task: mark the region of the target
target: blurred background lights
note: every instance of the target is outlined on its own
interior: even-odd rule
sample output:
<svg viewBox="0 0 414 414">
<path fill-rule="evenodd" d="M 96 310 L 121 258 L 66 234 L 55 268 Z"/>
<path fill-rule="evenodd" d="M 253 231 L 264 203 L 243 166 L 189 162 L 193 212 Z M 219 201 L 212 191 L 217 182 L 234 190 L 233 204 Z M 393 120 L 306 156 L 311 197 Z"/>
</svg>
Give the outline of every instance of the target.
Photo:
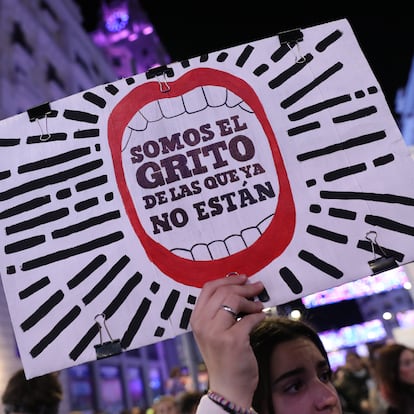
<svg viewBox="0 0 414 414">
<path fill-rule="evenodd" d="M 295 309 L 291 311 L 290 316 L 293 319 L 297 320 L 301 318 L 301 314 L 302 315 L 300 310 L 296 309 Z"/>
<path fill-rule="evenodd" d="M 388 312 L 384 312 L 382 315 L 382 318 L 385 320 L 391 320 L 393 316 L 392 313 L 387 311 Z"/>
<path fill-rule="evenodd" d="M 149 24 L 147 25 L 142 29 L 142 33 L 145 35 L 149 35 L 153 33 L 154 29 L 152 25 Z"/>
<path fill-rule="evenodd" d="M 409 290 L 413 287 L 412 286 L 411 282 L 408 281 L 403 284 L 404 289 Z"/>
</svg>

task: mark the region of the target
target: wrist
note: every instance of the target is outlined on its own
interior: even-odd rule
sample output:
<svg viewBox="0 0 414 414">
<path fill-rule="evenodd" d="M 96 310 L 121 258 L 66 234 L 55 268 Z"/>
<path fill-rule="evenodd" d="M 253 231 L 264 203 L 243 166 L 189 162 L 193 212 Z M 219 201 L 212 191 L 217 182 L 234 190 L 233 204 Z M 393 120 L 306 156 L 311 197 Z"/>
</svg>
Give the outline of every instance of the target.
<svg viewBox="0 0 414 414">
<path fill-rule="evenodd" d="M 212 401 L 218 405 L 225 411 L 231 414 L 259 414 L 252 408 L 244 408 L 233 402 L 228 400 L 220 394 L 214 391 L 209 390 L 207 394 L 208 398 Z"/>
</svg>

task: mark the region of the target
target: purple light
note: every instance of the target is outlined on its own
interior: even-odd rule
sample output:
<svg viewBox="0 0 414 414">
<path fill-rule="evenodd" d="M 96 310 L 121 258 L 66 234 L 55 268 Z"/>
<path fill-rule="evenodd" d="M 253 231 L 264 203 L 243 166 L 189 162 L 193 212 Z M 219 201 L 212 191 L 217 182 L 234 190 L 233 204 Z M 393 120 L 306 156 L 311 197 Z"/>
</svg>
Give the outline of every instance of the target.
<svg viewBox="0 0 414 414">
<path fill-rule="evenodd" d="M 408 283 L 408 277 L 403 268 L 399 267 L 382 273 L 374 277 L 370 276 L 332 288 L 306 296 L 302 299 L 302 303 L 308 308 L 310 308 L 338 302 L 345 300 L 376 294 L 398 288 L 402 288 L 407 281 Z"/>
<path fill-rule="evenodd" d="M 105 24 L 107 30 L 113 33 L 118 32 L 124 29 L 127 25 L 129 21 L 129 16 L 127 12 L 122 10 L 116 10 L 107 17 Z"/>
<path fill-rule="evenodd" d="M 151 35 L 149 34 L 153 33 L 153 29 L 154 30 L 153 26 L 149 25 L 148 25 L 143 28 L 142 33 L 145 35 Z"/>
</svg>

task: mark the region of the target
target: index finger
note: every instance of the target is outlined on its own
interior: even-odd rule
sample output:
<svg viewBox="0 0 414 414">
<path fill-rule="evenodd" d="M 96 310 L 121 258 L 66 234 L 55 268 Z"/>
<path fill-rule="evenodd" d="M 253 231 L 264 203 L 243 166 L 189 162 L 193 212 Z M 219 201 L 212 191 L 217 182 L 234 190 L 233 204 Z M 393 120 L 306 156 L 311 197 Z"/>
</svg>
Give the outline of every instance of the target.
<svg viewBox="0 0 414 414">
<path fill-rule="evenodd" d="M 246 275 L 236 275 L 234 276 L 222 278 L 207 282 L 203 287 L 197 301 L 193 312 L 192 319 L 196 318 L 201 312 L 205 318 L 212 318 L 221 305 L 225 304 L 228 305 L 227 300 L 230 296 L 238 296 L 244 298 L 251 298 L 259 294 L 263 289 L 263 285 L 261 281 L 250 284 L 246 283 L 248 279 Z M 231 306 L 236 303 L 230 303 Z"/>
</svg>

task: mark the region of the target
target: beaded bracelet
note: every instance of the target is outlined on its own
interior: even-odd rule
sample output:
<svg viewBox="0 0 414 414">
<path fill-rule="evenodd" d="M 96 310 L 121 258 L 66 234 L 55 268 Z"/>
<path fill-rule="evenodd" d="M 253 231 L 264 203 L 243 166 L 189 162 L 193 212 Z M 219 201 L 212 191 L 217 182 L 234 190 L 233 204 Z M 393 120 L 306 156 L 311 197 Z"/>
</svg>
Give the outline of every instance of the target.
<svg viewBox="0 0 414 414">
<path fill-rule="evenodd" d="M 252 408 L 244 409 L 229 401 L 219 394 L 211 390 L 210 389 L 207 393 L 208 398 L 215 403 L 220 406 L 227 412 L 231 414 L 259 414 Z"/>
</svg>

